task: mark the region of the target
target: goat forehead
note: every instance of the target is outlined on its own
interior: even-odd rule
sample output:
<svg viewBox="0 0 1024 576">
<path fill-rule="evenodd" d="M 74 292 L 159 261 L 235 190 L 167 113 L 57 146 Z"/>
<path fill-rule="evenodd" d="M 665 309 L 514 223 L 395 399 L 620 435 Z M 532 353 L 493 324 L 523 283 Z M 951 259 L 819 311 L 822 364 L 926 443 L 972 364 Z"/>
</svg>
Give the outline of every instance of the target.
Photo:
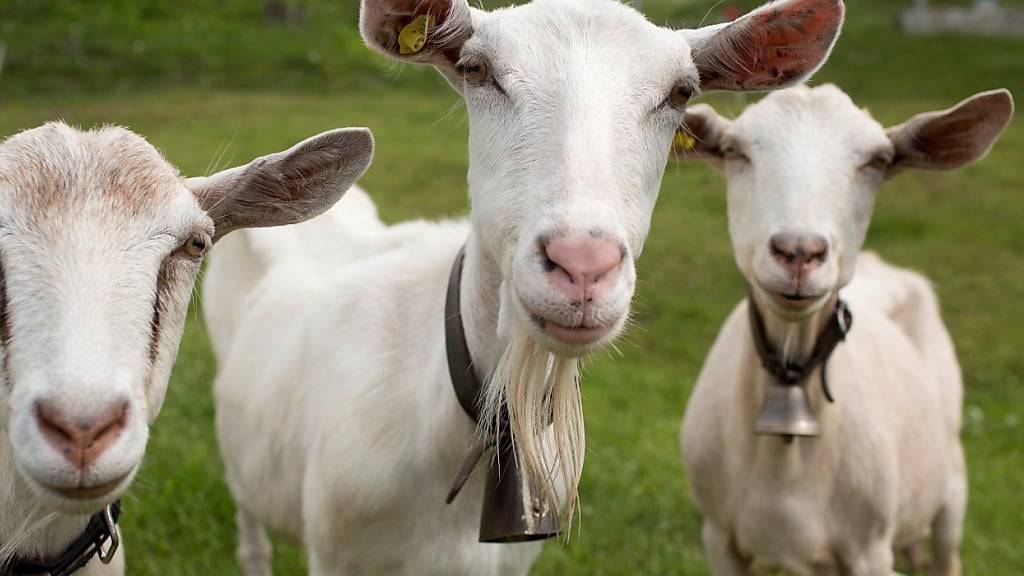
<svg viewBox="0 0 1024 576">
<path fill-rule="evenodd" d="M 751 146 L 754 151 L 774 151 L 785 154 L 787 159 L 798 162 L 809 156 L 846 158 L 872 152 L 889 144 L 884 129 L 867 111 L 855 105 L 851 98 L 833 85 L 824 85 L 816 88 L 800 87 L 773 93 L 748 108 L 737 120 L 732 132 L 735 137 Z"/>
<path fill-rule="evenodd" d="M 484 14 L 474 25 L 474 35 L 467 43 L 468 52 L 484 52 L 500 66 L 505 65 L 516 75 L 541 76 L 536 80 L 547 81 L 551 75 L 569 76 L 578 71 L 593 74 L 603 74 L 610 80 L 665 75 L 695 75 L 687 43 L 682 34 L 653 25 L 636 10 L 612 0 L 537 0 L 528 4 Z"/>
<path fill-rule="evenodd" d="M 52 123 L 13 136 L 0 146 L 0 203 L 8 217 L 30 223 L 40 223 L 71 218 L 88 209 L 104 211 L 109 219 L 154 215 L 168 205 L 181 203 L 180 197 L 185 191 L 179 174 L 154 148 L 138 135 L 121 128 L 105 128 L 84 132 L 60 123 Z"/>
</svg>

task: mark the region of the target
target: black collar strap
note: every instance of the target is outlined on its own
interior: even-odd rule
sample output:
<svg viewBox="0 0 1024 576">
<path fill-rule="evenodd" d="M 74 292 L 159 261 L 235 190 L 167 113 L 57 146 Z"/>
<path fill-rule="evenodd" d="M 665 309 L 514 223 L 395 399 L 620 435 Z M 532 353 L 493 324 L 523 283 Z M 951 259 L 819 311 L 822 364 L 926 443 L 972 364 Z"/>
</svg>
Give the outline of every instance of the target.
<svg viewBox="0 0 1024 576">
<path fill-rule="evenodd" d="M 479 423 L 479 397 L 483 387 L 476 375 L 465 334 L 461 316 L 460 286 L 465 256 L 465 246 L 458 254 L 451 272 L 447 292 L 445 314 L 446 348 L 449 371 L 457 398 L 464 411 L 475 422 Z"/>
<path fill-rule="evenodd" d="M 752 294 L 748 299 L 749 314 L 755 348 L 765 369 L 774 376 L 779 383 L 786 386 L 800 385 L 819 365 L 822 367 L 821 378 L 822 387 L 826 398 L 831 404 L 834 400 L 827 379 L 827 362 L 837 346 L 845 340 L 847 334 L 852 326 L 853 316 L 844 300 L 838 299 L 827 325 L 819 336 L 809 358 L 802 364 L 784 362 L 781 356 L 768 341 L 763 319 Z"/>
<path fill-rule="evenodd" d="M 121 505 L 119 500 L 92 516 L 84 532 L 57 558 L 48 562 L 14 558 L 6 567 L 0 567 L 0 575 L 7 576 L 67 576 L 83 568 L 96 554 L 104 564 L 110 564 L 119 546 L 119 536 L 117 524 L 121 511 Z M 109 542 L 107 550 L 103 548 Z"/>
<path fill-rule="evenodd" d="M 497 448 L 497 462 L 491 467 L 487 481 L 482 512 L 479 538 L 481 542 L 505 543 L 541 540 L 556 536 L 559 532 L 557 517 L 534 497 L 528 511 L 524 507 L 524 486 L 518 460 L 515 456 L 507 425 L 502 425 L 500 436 L 478 444 L 467 452 L 462 466 L 447 497 L 448 505 L 453 502 L 485 454 Z M 455 393 L 464 411 L 475 423 L 480 424 L 479 402 L 483 387 L 474 370 L 461 316 L 460 290 L 465 251 L 464 246 L 457 256 L 452 269 L 447 290 L 445 313 L 446 348 L 449 371 Z M 503 421 L 507 423 L 507 411 L 503 411 Z"/>
</svg>

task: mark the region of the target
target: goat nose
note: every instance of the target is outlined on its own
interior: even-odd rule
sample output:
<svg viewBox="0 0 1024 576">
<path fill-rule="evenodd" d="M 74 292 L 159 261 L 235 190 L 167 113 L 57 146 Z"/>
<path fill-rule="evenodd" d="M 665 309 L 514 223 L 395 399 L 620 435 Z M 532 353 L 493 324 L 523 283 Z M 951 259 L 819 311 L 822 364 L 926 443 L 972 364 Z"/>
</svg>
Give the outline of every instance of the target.
<svg viewBox="0 0 1024 576">
<path fill-rule="evenodd" d="M 773 258 L 792 278 L 799 278 L 805 274 L 812 271 L 828 259 L 829 244 L 827 239 L 820 235 L 806 235 L 787 233 L 781 233 L 770 237 L 770 250 Z"/>
<path fill-rule="evenodd" d="M 118 437 L 126 425 L 129 405 L 127 401 L 113 402 L 94 416 L 84 416 L 68 414 L 49 402 L 39 401 L 36 405 L 36 415 L 38 426 L 47 442 L 75 467 L 83 470 L 107 450 Z"/>
<path fill-rule="evenodd" d="M 593 234 L 579 237 L 559 238 L 544 244 L 545 270 L 550 283 L 575 303 L 589 302 L 599 298 L 613 285 L 623 258 L 623 251 L 620 244 Z"/>
</svg>

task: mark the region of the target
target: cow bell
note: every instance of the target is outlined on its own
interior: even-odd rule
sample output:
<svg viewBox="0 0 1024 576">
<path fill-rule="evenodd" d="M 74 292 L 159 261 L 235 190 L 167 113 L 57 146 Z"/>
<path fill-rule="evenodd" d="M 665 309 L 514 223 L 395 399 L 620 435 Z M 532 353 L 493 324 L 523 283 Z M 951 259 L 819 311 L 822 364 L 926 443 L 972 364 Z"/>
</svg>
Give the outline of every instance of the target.
<svg viewBox="0 0 1024 576">
<path fill-rule="evenodd" d="M 817 418 L 811 411 L 806 391 L 802 385 L 785 385 L 772 383 L 768 385 L 761 412 L 756 422 L 754 430 L 756 434 L 765 435 L 778 435 L 788 437 L 800 436 L 811 437 L 820 435 L 821 428 Z"/>
<path fill-rule="evenodd" d="M 524 478 L 507 436 L 499 442 L 497 462 L 492 462 L 486 484 L 480 526 L 479 541 L 489 543 L 512 543 L 547 539 L 560 533 L 557 512 L 551 509 L 545 499 L 539 496 L 535 486 Z"/>
</svg>

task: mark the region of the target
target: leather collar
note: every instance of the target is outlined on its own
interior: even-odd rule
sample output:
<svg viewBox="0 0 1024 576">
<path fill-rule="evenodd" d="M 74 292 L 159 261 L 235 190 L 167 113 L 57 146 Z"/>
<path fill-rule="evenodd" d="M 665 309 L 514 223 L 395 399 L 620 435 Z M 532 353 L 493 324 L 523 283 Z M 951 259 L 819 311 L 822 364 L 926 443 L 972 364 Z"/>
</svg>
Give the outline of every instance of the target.
<svg viewBox="0 0 1024 576">
<path fill-rule="evenodd" d="M 462 272 L 465 258 L 465 246 L 458 253 L 450 275 L 447 292 L 445 314 L 446 347 L 449 372 L 457 398 L 464 411 L 474 422 L 479 423 L 479 397 L 483 387 L 475 373 L 461 317 L 461 296 L 460 292 Z"/>
<path fill-rule="evenodd" d="M 50 561 L 27 560 L 15 558 L 6 566 L 0 566 L 0 576 L 27 576 L 31 575 L 58 576 L 67 576 L 83 568 L 97 554 L 105 565 L 112 560 L 119 545 L 119 536 L 117 525 L 121 511 L 121 504 L 119 500 L 92 516 L 83 533 L 58 557 Z M 105 552 L 103 548 L 109 540 L 109 547 Z"/>
<path fill-rule="evenodd" d="M 497 452 L 487 480 L 481 517 L 480 542 L 508 543 L 548 539 L 559 534 L 557 517 L 534 499 L 528 510 L 524 509 L 524 485 L 518 460 L 515 456 L 507 425 L 503 425 L 499 438 L 490 438 L 469 449 L 446 500 L 449 505 L 453 502 L 487 452 Z M 479 424 L 480 414 L 479 405 L 483 387 L 475 372 L 461 316 L 461 281 L 465 255 L 465 245 L 455 259 L 448 284 L 445 311 L 445 332 L 448 367 L 454 391 L 463 410 L 475 423 Z M 502 410 L 502 419 L 507 423 L 507 410 Z"/>
<path fill-rule="evenodd" d="M 755 348 L 764 368 L 775 377 L 779 384 L 790 386 L 800 385 L 820 364 L 821 368 L 821 383 L 826 399 L 831 403 L 835 402 L 828 384 L 827 377 L 827 362 L 838 345 L 845 340 L 847 334 L 852 327 L 853 317 L 848 305 L 842 300 L 838 299 L 828 322 L 819 336 L 810 356 L 804 363 L 786 362 L 768 341 L 763 318 L 752 294 L 748 299 L 749 316 Z"/>
</svg>

